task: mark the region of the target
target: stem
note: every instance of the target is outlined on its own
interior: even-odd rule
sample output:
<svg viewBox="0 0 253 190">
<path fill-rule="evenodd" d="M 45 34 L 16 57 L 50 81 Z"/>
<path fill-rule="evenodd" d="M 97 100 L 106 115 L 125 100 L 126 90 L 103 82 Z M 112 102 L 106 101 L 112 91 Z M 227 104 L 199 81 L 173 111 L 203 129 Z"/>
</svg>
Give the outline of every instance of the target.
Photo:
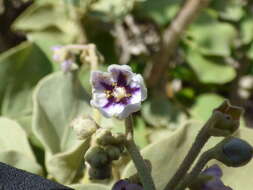
<svg viewBox="0 0 253 190">
<path fill-rule="evenodd" d="M 139 151 L 134 141 L 133 125 L 131 116 L 130 116 L 125 120 L 126 134 L 126 139 L 125 146 L 130 155 L 137 170 L 144 189 L 147 190 L 155 190 L 155 186 L 152 178 L 151 173 Z"/>
<path fill-rule="evenodd" d="M 179 168 L 172 178 L 171 179 L 166 186 L 164 190 L 174 190 L 177 185 L 179 184 L 180 180 L 184 177 L 191 166 L 194 162 L 201 150 L 210 137 L 209 130 L 209 128 L 213 123 L 215 119 L 216 118 L 211 117 L 207 122 L 202 128 L 198 134 L 191 148 L 181 164 Z"/>
<path fill-rule="evenodd" d="M 132 116 L 129 116 L 125 121 L 125 133 L 128 141 L 129 140 L 134 140 L 134 135 L 133 124 L 133 120 Z"/>
<path fill-rule="evenodd" d="M 201 156 L 196 164 L 192 170 L 189 174 L 189 175 L 185 177 L 182 181 L 183 182 L 179 184 L 175 190 L 183 190 L 187 187 L 189 187 L 194 180 L 195 179 L 197 178 L 203 169 L 209 161 L 213 158 L 212 153 L 213 150 L 212 149 L 208 151 L 207 151 L 201 155 Z"/>
<path fill-rule="evenodd" d="M 163 77 L 167 76 L 168 69 L 170 66 L 170 59 L 173 54 L 174 56 L 174 54 L 179 42 L 182 35 L 187 28 L 195 19 L 204 8 L 208 5 L 210 0 L 186 0 L 186 2 L 181 9 L 168 28 L 166 28 L 163 34 L 162 41 L 160 47 L 160 51 L 154 58 L 153 63 L 147 83 L 151 87 L 159 86 L 158 83 L 163 83 Z"/>
</svg>

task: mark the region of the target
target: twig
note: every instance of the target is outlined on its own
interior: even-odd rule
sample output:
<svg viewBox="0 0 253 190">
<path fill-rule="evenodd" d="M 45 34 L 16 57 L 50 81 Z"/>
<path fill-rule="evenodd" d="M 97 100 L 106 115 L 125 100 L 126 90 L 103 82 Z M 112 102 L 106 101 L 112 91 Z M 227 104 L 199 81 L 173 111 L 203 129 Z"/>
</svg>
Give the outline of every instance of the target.
<svg viewBox="0 0 253 190">
<path fill-rule="evenodd" d="M 158 83 L 162 83 L 164 78 L 161 78 L 166 76 L 166 72 L 167 72 L 170 65 L 170 61 L 169 60 L 175 51 L 176 48 L 183 33 L 186 29 L 195 19 L 199 14 L 201 10 L 208 6 L 210 0 L 187 0 L 186 2 L 168 28 L 164 32 L 162 37 L 162 41 L 160 51 L 154 58 L 153 62 L 153 66 L 151 70 L 150 75 L 147 82 L 150 87 L 158 86 L 157 85 Z"/>
<path fill-rule="evenodd" d="M 120 64 L 125 64 L 130 60 L 131 54 L 129 45 L 129 41 L 126 33 L 123 27 L 122 23 L 118 22 L 116 22 L 115 25 L 115 36 L 117 40 L 118 45 L 121 47 L 121 54 L 119 60 Z"/>
</svg>

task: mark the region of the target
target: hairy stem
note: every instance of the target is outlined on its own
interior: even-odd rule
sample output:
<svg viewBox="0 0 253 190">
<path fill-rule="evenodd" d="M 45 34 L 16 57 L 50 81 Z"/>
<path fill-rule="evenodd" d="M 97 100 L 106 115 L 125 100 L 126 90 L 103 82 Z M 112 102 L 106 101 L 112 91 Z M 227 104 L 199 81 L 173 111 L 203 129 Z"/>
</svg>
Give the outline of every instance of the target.
<svg viewBox="0 0 253 190">
<path fill-rule="evenodd" d="M 212 150 L 210 150 L 205 152 L 201 155 L 201 156 L 196 164 L 192 170 L 182 181 L 183 182 L 179 184 L 175 190 L 183 190 L 187 187 L 189 187 L 194 180 L 195 179 L 197 178 L 203 169 L 206 165 L 212 158 Z"/>
<path fill-rule="evenodd" d="M 125 122 L 126 130 L 126 139 L 125 146 L 131 157 L 134 164 L 136 168 L 141 181 L 143 186 L 145 190 L 155 190 L 155 186 L 152 178 L 150 170 L 147 166 L 136 145 L 134 141 L 133 125 L 132 121 L 132 117 L 131 116 L 127 118 Z"/>
<path fill-rule="evenodd" d="M 180 180 L 184 177 L 191 166 L 199 154 L 201 150 L 210 137 L 209 130 L 210 125 L 212 125 L 213 121 L 213 117 L 211 117 L 203 127 L 198 134 L 191 148 L 181 164 L 178 170 L 177 171 L 168 183 L 165 188 L 165 190 L 174 190 L 176 186 L 180 183 Z"/>
</svg>

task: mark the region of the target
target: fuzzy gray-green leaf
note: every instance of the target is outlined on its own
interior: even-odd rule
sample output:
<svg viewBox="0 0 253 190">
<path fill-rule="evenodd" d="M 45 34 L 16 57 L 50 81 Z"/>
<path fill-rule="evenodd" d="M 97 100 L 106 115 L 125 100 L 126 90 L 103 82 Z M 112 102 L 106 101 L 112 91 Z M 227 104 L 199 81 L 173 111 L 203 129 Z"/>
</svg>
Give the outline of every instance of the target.
<svg viewBox="0 0 253 190">
<path fill-rule="evenodd" d="M 90 112 L 89 101 L 89 96 L 82 87 L 77 77 L 77 73 L 67 73 L 57 72 L 45 78 L 39 83 L 34 95 L 34 106 L 33 129 L 36 136 L 41 142 L 45 149 L 46 153 L 46 166 L 50 174 L 58 181 L 66 184 L 71 183 L 78 169 L 82 163 L 83 155 L 87 148 L 88 141 L 79 141 L 70 126 L 70 122 L 79 115 L 86 115 Z"/>
</svg>

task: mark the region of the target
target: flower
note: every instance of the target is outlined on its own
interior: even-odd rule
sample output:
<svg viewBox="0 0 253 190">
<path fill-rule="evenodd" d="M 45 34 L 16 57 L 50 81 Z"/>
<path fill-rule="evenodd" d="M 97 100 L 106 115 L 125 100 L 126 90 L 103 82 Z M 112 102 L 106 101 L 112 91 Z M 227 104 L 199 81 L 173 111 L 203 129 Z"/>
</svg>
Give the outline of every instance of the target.
<svg viewBox="0 0 253 190">
<path fill-rule="evenodd" d="M 221 168 L 217 165 L 216 164 L 206 169 L 200 174 L 205 175 L 212 177 L 210 178 L 212 179 L 208 180 L 205 184 L 204 183 L 201 190 L 231 190 L 233 189 L 229 187 L 224 185 L 221 179 L 221 178 L 223 174 Z"/>
<path fill-rule="evenodd" d="M 110 65 L 108 68 L 108 72 L 93 71 L 91 75 L 91 80 L 93 96 L 92 95 L 91 105 L 99 109 L 102 114 L 106 117 L 115 117 L 119 119 L 127 118 L 130 114 L 139 110 L 141 106 L 141 102 L 145 100 L 147 96 L 147 90 L 144 83 L 142 76 L 138 74 L 133 73 L 130 67 L 126 65 Z"/>
<path fill-rule="evenodd" d="M 73 54 L 66 50 L 65 46 L 61 46 L 57 45 L 52 47 L 53 55 L 53 60 L 57 62 L 61 63 L 61 70 L 65 73 L 69 72 L 73 70 L 77 69 L 77 65 L 75 63 L 75 58 Z"/>
<path fill-rule="evenodd" d="M 142 186 L 137 184 L 131 183 L 127 180 L 118 180 L 120 181 L 116 182 L 112 188 L 112 190 L 143 190 L 143 187 Z"/>
</svg>

